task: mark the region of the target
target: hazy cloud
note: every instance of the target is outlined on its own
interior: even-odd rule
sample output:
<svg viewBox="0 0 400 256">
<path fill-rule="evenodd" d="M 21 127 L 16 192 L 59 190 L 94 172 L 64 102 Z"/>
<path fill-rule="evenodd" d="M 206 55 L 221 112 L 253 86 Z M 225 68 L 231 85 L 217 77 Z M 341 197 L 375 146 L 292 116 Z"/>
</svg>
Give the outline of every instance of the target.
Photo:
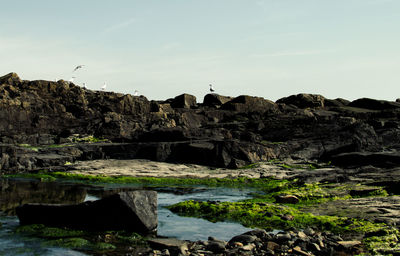
<svg viewBox="0 0 400 256">
<path fill-rule="evenodd" d="M 135 18 L 131 18 L 127 20 L 117 24 L 115 24 L 111 26 L 106 28 L 104 31 L 106 33 L 112 32 L 126 27 L 131 25 L 136 22 L 136 20 Z"/>
<path fill-rule="evenodd" d="M 332 50 L 301 50 L 299 51 L 281 51 L 272 53 L 260 54 L 253 54 L 252 57 L 262 58 L 263 57 L 277 57 L 292 56 L 296 56 L 315 55 L 322 54 L 332 52 Z"/>
</svg>

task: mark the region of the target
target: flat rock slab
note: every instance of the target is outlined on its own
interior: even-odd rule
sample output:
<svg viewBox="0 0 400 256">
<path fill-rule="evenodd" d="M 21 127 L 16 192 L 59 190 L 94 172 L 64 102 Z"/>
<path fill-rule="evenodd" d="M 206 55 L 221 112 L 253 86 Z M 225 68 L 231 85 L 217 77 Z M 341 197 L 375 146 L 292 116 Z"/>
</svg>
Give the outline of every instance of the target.
<svg viewBox="0 0 400 256">
<path fill-rule="evenodd" d="M 382 222 L 394 225 L 400 225 L 400 196 L 390 196 L 388 197 L 376 197 L 356 198 L 348 200 L 337 200 L 319 204 L 317 205 L 313 205 L 312 207 L 303 209 L 314 214 L 334 215 L 339 216 L 358 218 L 366 219 L 378 222 Z"/>
<path fill-rule="evenodd" d="M 121 176 L 142 177 L 162 177 L 185 178 L 234 178 L 239 177 L 260 178 L 260 173 L 257 169 L 251 170 L 247 170 L 236 169 L 236 170 L 221 168 L 214 168 L 200 165 L 190 164 L 176 164 L 152 161 L 143 159 L 120 160 L 114 159 L 109 159 L 107 160 L 79 161 L 72 166 L 74 170 L 70 171 L 74 173 L 92 175 Z"/>
<path fill-rule="evenodd" d="M 115 194 L 96 201 L 90 201 L 79 204 L 67 205 L 41 204 L 27 204 L 17 207 L 16 211 L 21 225 L 36 224 L 42 224 L 52 226 L 65 227 L 82 230 L 97 230 L 101 231 L 112 230 L 127 230 L 142 233 L 149 233 L 155 231 L 158 225 L 157 206 L 157 192 L 153 191 L 139 190 L 135 191 L 131 191 Z"/>
<path fill-rule="evenodd" d="M 150 247 L 161 250 L 166 249 L 168 249 L 172 254 L 173 255 L 188 255 L 187 250 L 188 252 L 188 243 L 189 242 L 180 240 L 173 238 L 153 238 L 146 241 L 152 246 Z"/>
</svg>

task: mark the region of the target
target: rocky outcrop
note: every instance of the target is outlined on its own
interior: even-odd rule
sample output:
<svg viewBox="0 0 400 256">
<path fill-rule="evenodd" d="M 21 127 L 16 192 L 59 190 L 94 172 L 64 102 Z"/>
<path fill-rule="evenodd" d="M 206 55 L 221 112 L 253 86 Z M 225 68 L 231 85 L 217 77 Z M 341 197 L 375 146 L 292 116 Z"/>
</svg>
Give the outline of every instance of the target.
<svg viewBox="0 0 400 256">
<path fill-rule="evenodd" d="M 50 226 L 65 227 L 74 229 L 103 231 L 114 230 L 125 230 L 143 233 L 149 233 L 155 231 L 158 223 L 157 216 L 157 192 L 153 191 L 138 190 L 138 191 L 121 192 L 101 199 L 96 201 L 90 201 L 74 205 L 27 204 L 17 207 L 16 212 L 21 225 L 36 224 L 42 224 Z"/>
<path fill-rule="evenodd" d="M 203 104 L 204 106 L 208 106 L 213 107 L 220 106 L 232 100 L 233 99 L 232 97 L 224 96 L 218 94 L 212 93 L 213 94 L 208 94 L 204 97 Z"/>
<path fill-rule="evenodd" d="M 306 94 L 302 93 L 304 94 L 299 94 L 279 99 L 276 103 L 283 103 L 288 105 L 292 105 L 296 106 L 300 108 L 307 108 L 324 107 L 325 103 L 325 99 L 324 97 L 320 95 L 310 94 Z"/>
<path fill-rule="evenodd" d="M 57 82 L 39 80 L 35 81 L 21 80 L 14 72 L 0 78 L 0 167 L 3 172 L 16 172 L 58 168 L 66 163 L 78 160 L 116 158 L 120 159 L 143 158 L 159 161 L 194 163 L 211 166 L 237 168 L 257 161 L 288 157 L 297 159 L 331 161 L 341 153 L 374 153 L 400 149 L 400 104 L 395 102 L 367 99 L 360 99 L 352 102 L 342 99 L 329 100 L 320 95 L 308 94 L 299 94 L 280 99 L 276 103 L 263 98 L 244 95 L 232 98 L 215 94 L 206 94 L 203 104 L 197 103 L 194 96 L 185 93 L 167 101 L 150 101 L 144 97 L 118 93 L 88 90 L 61 80 Z M 106 139 L 107 141 L 92 143 L 70 138 L 83 138 L 89 136 Z"/>
</svg>

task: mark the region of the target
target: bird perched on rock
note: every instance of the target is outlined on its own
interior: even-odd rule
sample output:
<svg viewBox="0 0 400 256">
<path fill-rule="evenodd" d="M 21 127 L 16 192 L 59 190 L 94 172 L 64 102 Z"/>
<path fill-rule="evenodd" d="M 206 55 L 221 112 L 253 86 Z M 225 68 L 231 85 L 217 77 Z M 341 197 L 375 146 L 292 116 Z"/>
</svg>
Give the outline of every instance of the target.
<svg viewBox="0 0 400 256">
<path fill-rule="evenodd" d="M 215 91 L 212 84 L 209 84 L 210 88 L 210 91 L 213 92 Z"/>
<path fill-rule="evenodd" d="M 137 90 L 135 90 L 133 96 L 138 96 L 139 94 Z"/>
<path fill-rule="evenodd" d="M 87 89 L 86 83 L 84 81 L 83 83 L 83 88 L 86 89 Z"/>
<path fill-rule="evenodd" d="M 102 85 L 101 90 L 105 91 L 103 90 L 105 90 L 107 86 L 106 82 L 104 82 L 103 87 Z"/>
<path fill-rule="evenodd" d="M 78 67 L 77 65 L 73 71 L 74 72 L 79 69 L 84 67 L 86 65 L 78 65 Z"/>
</svg>

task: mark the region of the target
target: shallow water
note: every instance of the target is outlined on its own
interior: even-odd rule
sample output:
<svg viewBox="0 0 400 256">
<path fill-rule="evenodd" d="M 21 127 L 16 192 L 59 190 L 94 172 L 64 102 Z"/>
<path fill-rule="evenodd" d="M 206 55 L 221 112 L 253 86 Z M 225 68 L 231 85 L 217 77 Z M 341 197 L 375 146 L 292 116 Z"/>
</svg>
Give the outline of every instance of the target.
<svg viewBox="0 0 400 256">
<path fill-rule="evenodd" d="M 89 200 L 96 200 L 108 194 L 123 190 L 137 189 L 140 185 L 125 186 L 113 184 L 104 184 L 100 186 L 85 186 L 68 183 L 39 182 L 34 180 L 19 179 L 17 180 L 6 180 L 2 179 L 0 185 L 0 208 L 1 210 L 0 221 L 3 225 L 0 229 L 0 255 L 64 255 L 77 256 L 85 254 L 73 250 L 44 246 L 41 239 L 18 235 L 13 232 L 19 224 L 18 218 L 14 215 L 14 209 L 17 205 L 30 202 L 41 203 L 77 203 Z M 202 219 L 194 218 L 182 217 L 175 214 L 164 207 L 166 206 L 187 200 L 197 200 L 204 201 L 208 200 L 219 201 L 236 201 L 249 198 L 253 190 L 247 189 L 215 188 L 209 188 L 201 186 L 190 186 L 178 188 L 151 188 L 158 191 L 158 230 L 157 234 L 160 236 L 175 237 L 179 239 L 196 241 L 197 240 L 207 240 L 210 235 L 218 239 L 227 240 L 234 236 L 250 230 L 237 223 L 220 222 L 214 223 Z M 6 216 L 6 213 L 12 216 Z"/>
</svg>

